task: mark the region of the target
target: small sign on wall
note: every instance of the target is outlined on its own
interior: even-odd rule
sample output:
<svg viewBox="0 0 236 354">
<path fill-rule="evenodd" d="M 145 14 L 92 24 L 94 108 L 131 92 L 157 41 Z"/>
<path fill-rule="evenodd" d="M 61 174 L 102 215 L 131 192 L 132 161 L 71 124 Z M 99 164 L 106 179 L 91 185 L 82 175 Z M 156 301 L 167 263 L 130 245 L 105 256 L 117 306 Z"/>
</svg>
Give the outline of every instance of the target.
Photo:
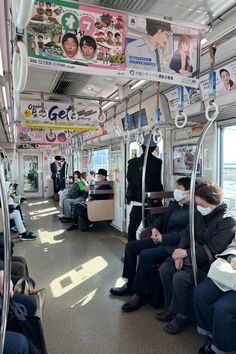
<svg viewBox="0 0 236 354">
<path fill-rule="evenodd" d="M 173 175 L 188 176 L 190 176 L 192 172 L 194 160 L 195 152 L 196 154 L 197 145 L 195 144 L 180 144 L 182 145 L 177 145 L 173 146 Z M 197 169 L 197 176 L 202 176 L 203 168 L 203 161 L 202 150 L 201 148 Z"/>
</svg>

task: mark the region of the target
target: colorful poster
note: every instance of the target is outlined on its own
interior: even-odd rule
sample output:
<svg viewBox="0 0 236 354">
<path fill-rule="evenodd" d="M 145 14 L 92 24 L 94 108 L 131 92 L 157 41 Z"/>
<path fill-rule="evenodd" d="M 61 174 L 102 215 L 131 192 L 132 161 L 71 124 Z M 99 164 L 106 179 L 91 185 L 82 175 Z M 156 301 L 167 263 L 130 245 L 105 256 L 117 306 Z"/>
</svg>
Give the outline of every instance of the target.
<svg viewBox="0 0 236 354">
<path fill-rule="evenodd" d="M 226 94 L 235 90 L 236 90 L 236 61 L 229 64 L 225 65 L 219 69 L 216 70 L 216 96 L 222 96 Z M 202 92 L 202 97 L 203 101 L 208 100 L 209 98 L 209 80 L 208 75 L 204 75 L 200 80 L 200 84 Z"/>
<path fill-rule="evenodd" d="M 108 134 L 107 124 L 101 123 L 99 125 L 98 131 L 92 130 L 94 131 L 89 131 L 82 134 L 82 142 L 86 142 L 103 136 Z"/>
<path fill-rule="evenodd" d="M 131 75 L 144 79 L 150 80 L 167 81 L 175 83 L 181 83 L 186 86 L 188 82 L 194 84 L 195 80 L 191 80 L 191 77 L 194 77 L 198 71 L 198 62 L 197 62 L 199 46 L 199 31 L 185 27 L 173 24 L 169 22 L 134 16 L 129 16 L 128 23 L 128 34 L 126 39 L 125 56 L 126 65 Z"/>
<path fill-rule="evenodd" d="M 23 128 L 19 126 L 17 128 L 18 143 L 23 143 L 21 144 L 29 143 L 33 143 L 40 144 L 65 143 L 72 138 L 72 134 L 70 131 L 66 130 L 55 130 L 49 129 L 51 130 L 39 129 L 35 129 Z"/>
<path fill-rule="evenodd" d="M 160 21 L 139 16 L 132 16 L 122 12 L 98 7 L 83 5 L 73 2 L 58 0 L 48 0 L 47 2 L 41 1 L 35 1 L 32 17 L 27 29 L 28 51 L 30 65 L 40 65 L 51 69 L 69 71 L 102 76 L 127 77 L 127 78 L 152 80 L 196 87 L 198 86 L 198 80 L 193 78 L 198 71 L 198 66 L 197 62 L 200 38 L 199 31 L 168 22 L 164 19 Z"/>
<path fill-rule="evenodd" d="M 192 104 L 199 102 L 203 101 L 202 100 L 201 92 L 199 88 L 185 87 L 184 88 L 184 106 L 186 107 Z M 174 111 L 178 110 L 178 89 L 174 89 L 166 93 L 165 95 L 169 103 L 170 112 L 174 112 Z"/>
<path fill-rule="evenodd" d="M 216 70 L 216 96 L 218 97 L 233 91 L 236 90 L 236 62 L 232 62 L 231 64 L 228 64 L 221 68 Z M 200 78 L 200 85 L 201 89 L 188 87 L 184 87 L 184 106 L 186 107 L 190 105 L 198 102 L 205 101 L 209 99 L 209 78 L 208 74 Z M 169 107 L 171 112 L 178 110 L 178 89 L 174 89 L 165 94 L 165 95 L 169 103 Z"/>
<path fill-rule="evenodd" d="M 188 176 L 190 176 L 192 172 L 193 164 L 194 160 L 194 156 L 196 152 L 196 145 L 194 144 L 181 144 L 183 145 L 179 145 L 173 146 L 173 175 Z M 202 151 L 201 149 L 197 170 L 197 176 L 202 176 L 203 168 L 203 162 Z"/>
<path fill-rule="evenodd" d="M 127 15 L 120 12 L 78 4 L 58 0 L 50 1 L 36 1 L 35 3 L 31 20 L 27 30 L 28 42 L 28 53 L 31 58 L 30 62 L 52 67 L 57 69 L 61 68 L 70 69 L 74 71 L 80 71 L 79 65 L 92 70 L 96 67 L 100 69 L 105 68 L 120 70 L 125 68 L 124 61 L 124 48 L 127 19 Z"/>
<path fill-rule="evenodd" d="M 40 103 L 37 101 L 21 101 L 21 123 L 22 127 L 31 128 L 47 129 L 68 130 L 97 130 L 97 123 L 96 118 L 98 114 L 98 107 L 97 103 L 92 104 L 90 101 L 89 105 L 81 101 L 77 101 L 75 104 L 75 109 L 72 115 L 72 109 L 70 104 L 54 102 L 45 102 L 44 105 L 45 110 L 45 114 L 40 113 L 41 109 Z"/>
</svg>

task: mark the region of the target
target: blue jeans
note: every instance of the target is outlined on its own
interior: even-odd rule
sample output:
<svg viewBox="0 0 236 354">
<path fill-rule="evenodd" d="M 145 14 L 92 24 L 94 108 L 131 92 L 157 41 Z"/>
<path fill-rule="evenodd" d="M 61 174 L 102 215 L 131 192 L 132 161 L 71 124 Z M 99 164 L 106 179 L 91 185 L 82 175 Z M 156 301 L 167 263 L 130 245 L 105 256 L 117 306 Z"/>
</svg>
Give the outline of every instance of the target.
<svg viewBox="0 0 236 354">
<path fill-rule="evenodd" d="M 198 285 L 194 292 L 194 306 L 199 333 L 206 335 L 212 335 L 213 349 L 215 348 L 224 352 L 236 351 L 236 291 L 230 291 L 224 292 L 218 288 L 212 280 L 207 278 Z"/>
<path fill-rule="evenodd" d="M 28 342 L 25 336 L 19 333 L 10 331 L 7 331 L 6 334 L 4 348 L 3 354 L 29 354 L 29 347 Z"/>
</svg>

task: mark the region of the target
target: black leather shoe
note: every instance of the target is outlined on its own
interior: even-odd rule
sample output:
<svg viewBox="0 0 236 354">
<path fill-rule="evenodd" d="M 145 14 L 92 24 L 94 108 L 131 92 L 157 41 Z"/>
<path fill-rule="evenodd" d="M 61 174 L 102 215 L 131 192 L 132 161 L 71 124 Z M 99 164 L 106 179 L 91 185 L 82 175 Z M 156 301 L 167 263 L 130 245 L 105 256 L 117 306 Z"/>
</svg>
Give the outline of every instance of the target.
<svg viewBox="0 0 236 354">
<path fill-rule="evenodd" d="M 168 322 L 172 321 L 172 319 L 176 316 L 173 313 L 169 312 L 163 312 L 161 313 L 157 313 L 155 316 L 156 319 L 162 322 Z"/>
<path fill-rule="evenodd" d="M 70 231 L 78 229 L 78 225 L 73 224 L 66 230 L 69 231 Z"/>
<path fill-rule="evenodd" d="M 133 295 L 133 291 L 126 285 L 128 284 L 125 284 L 121 287 L 114 287 L 110 289 L 110 292 L 112 295 L 119 296 Z"/>
<path fill-rule="evenodd" d="M 125 312 L 132 312 L 137 310 L 141 307 L 142 303 L 142 299 L 139 295 L 135 294 L 134 294 L 131 299 L 130 302 L 125 303 L 122 307 L 122 310 Z"/>
<path fill-rule="evenodd" d="M 177 316 L 175 316 L 173 320 L 164 326 L 163 330 L 169 334 L 177 334 L 181 332 L 188 326 L 189 322 L 189 320 L 187 319 L 183 319 Z"/>
</svg>

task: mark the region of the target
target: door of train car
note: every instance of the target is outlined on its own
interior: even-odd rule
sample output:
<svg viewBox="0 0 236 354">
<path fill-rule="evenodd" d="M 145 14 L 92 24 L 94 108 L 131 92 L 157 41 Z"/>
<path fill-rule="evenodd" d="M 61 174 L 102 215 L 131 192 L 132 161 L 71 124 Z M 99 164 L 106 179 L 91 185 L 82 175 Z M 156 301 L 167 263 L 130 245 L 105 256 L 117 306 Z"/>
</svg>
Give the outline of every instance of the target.
<svg viewBox="0 0 236 354">
<path fill-rule="evenodd" d="M 26 198 L 43 197 L 43 174 L 42 157 L 43 159 L 42 153 L 30 152 L 24 152 L 20 154 L 20 167 L 19 171 L 20 187 L 20 193 L 26 197 Z"/>
</svg>

